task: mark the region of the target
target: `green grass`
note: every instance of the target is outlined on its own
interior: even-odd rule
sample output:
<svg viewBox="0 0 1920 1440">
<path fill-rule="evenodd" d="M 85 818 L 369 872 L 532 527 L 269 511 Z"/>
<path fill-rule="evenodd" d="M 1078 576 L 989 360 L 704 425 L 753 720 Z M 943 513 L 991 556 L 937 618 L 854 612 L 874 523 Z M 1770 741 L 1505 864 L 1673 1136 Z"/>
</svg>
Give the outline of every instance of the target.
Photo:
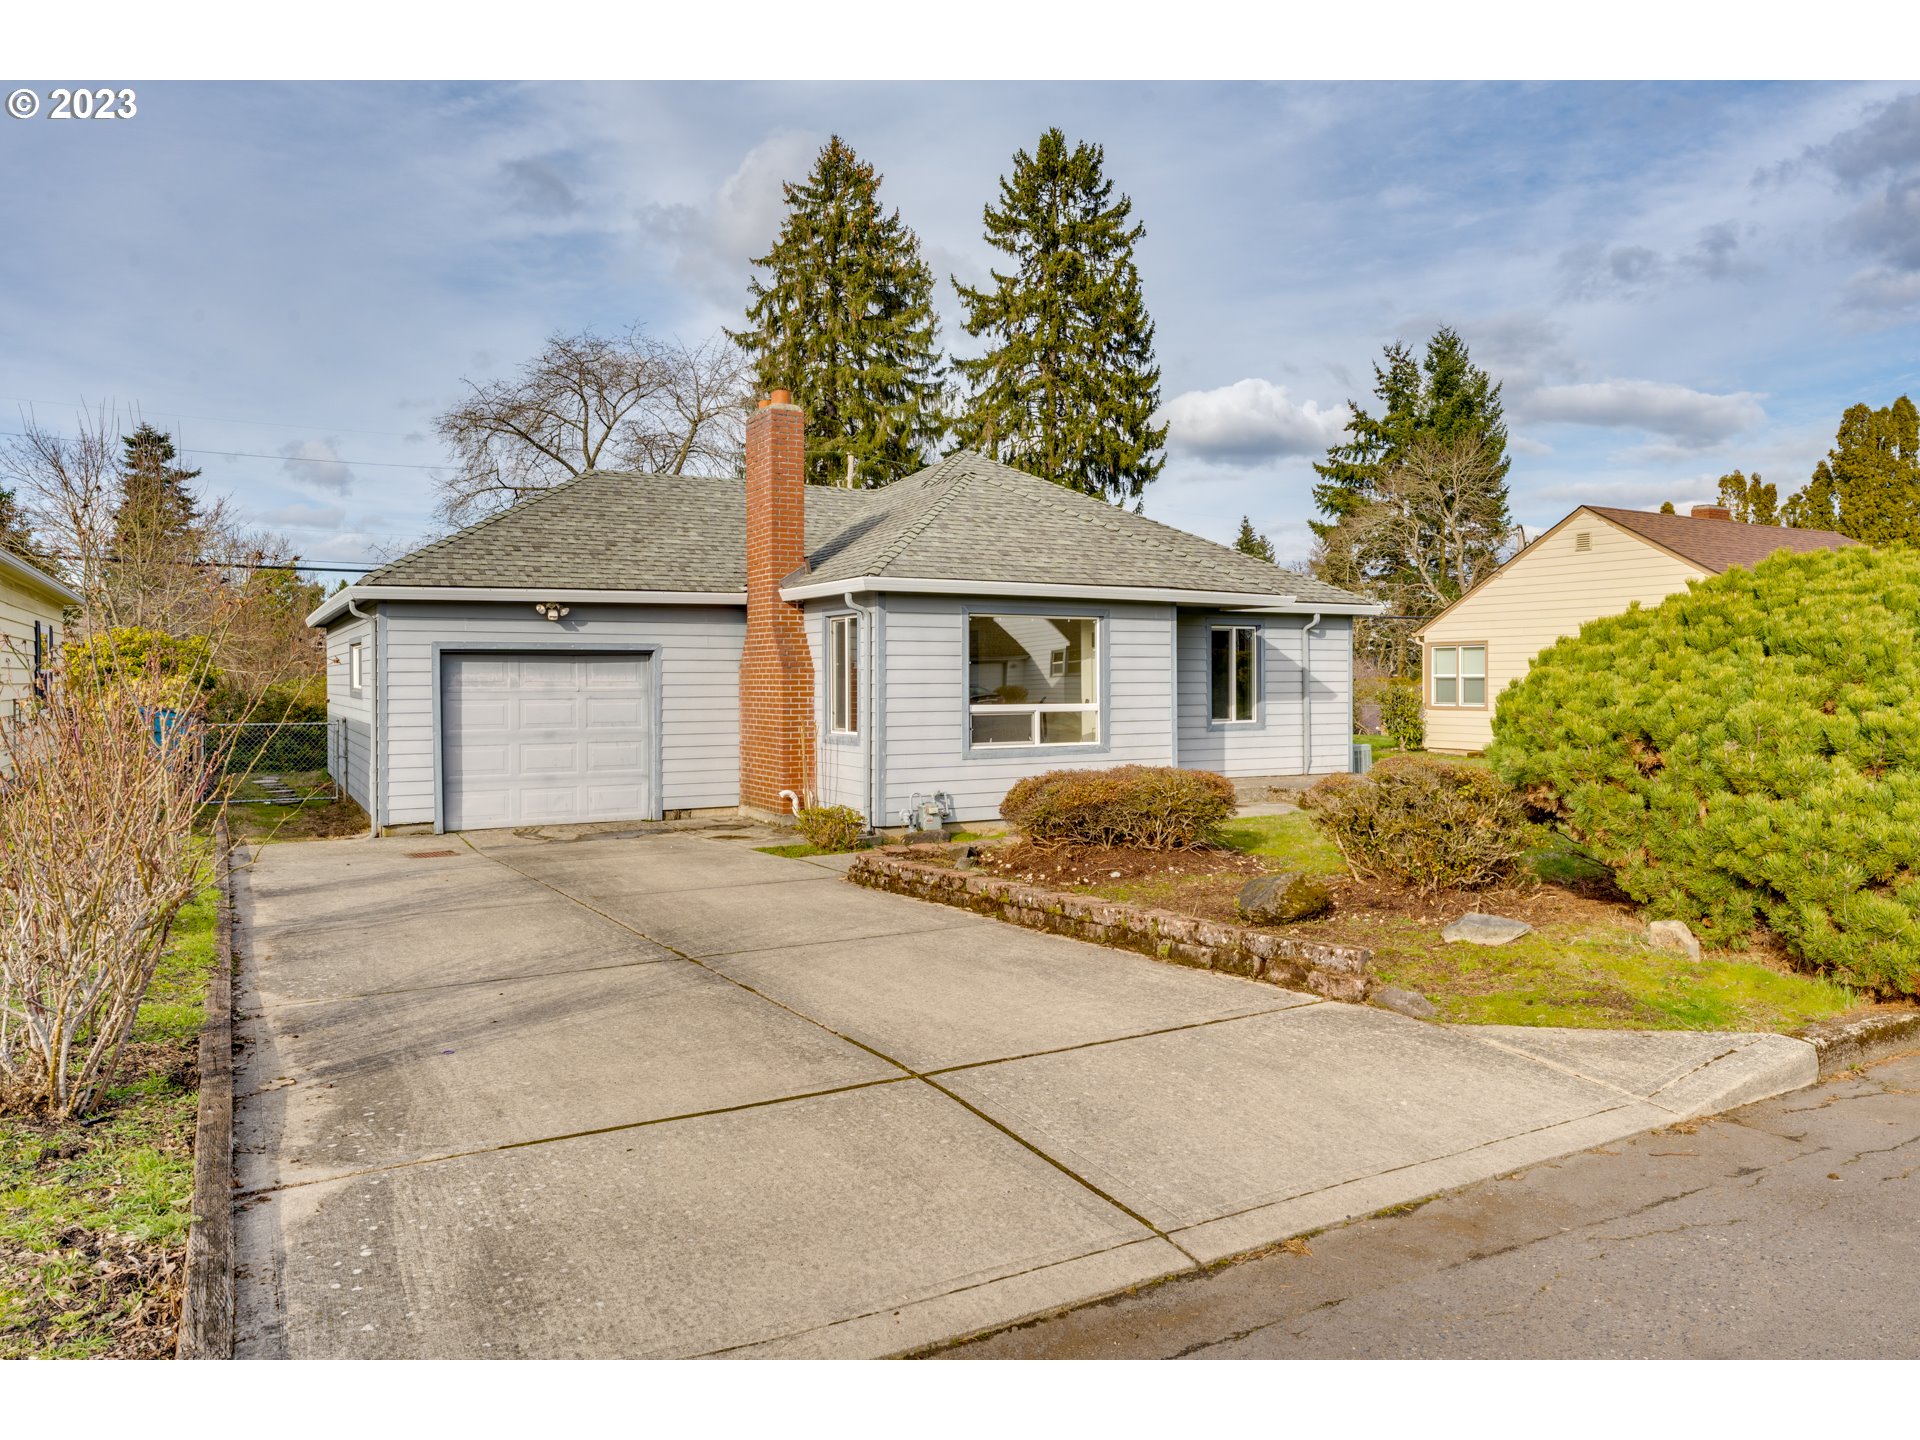
<svg viewBox="0 0 1920 1440">
<path fill-rule="evenodd" d="M 1356 734 L 1352 736 L 1353 744 L 1368 746 L 1373 753 L 1373 757 L 1377 760 L 1384 754 L 1399 751 L 1398 742 L 1390 736 L 1383 734 Z"/>
<path fill-rule="evenodd" d="M 758 847 L 754 847 L 758 852 L 786 858 L 803 858 L 830 853 L 807 842 L 793 842 L 795 843 Z"/>
<path fill-rule="evenodd" d="M 182 1084 L 178 1073 L 201 1029 L 206 981 L 214 958 L 216 901 L 210 884 L 181 913 L 132 1032 L 134 1056 L 146 1063 L 122 1068 L 122 1078 L 108 1093 L 97 1124 L 46 1127 L 0 1117 L 0 1359 L 78 1357 L 116 1353 L 115 1323 L 154 1297 L 141 1283 L 104 1287 L 93 1246 L 111 1240 L 110 1256 L 119 1258 L 130 1240 L 144 1256 L 171 1247 L 176 1261 L 190 1221 L 193 1131 L 198 1093 Z"/>
<path fill-rule="evenodd" d="M 1305 812 L 1295 812 L 1287 815 L 1243 817 L 1228 822 L 1221 828 L 1221 838 L 1230 848 L 1278 862 L 1274 868 L 1313 874 L 1346 874 L 1346 867 L 1336 847 L 1323 837 Z"/>
</svg>

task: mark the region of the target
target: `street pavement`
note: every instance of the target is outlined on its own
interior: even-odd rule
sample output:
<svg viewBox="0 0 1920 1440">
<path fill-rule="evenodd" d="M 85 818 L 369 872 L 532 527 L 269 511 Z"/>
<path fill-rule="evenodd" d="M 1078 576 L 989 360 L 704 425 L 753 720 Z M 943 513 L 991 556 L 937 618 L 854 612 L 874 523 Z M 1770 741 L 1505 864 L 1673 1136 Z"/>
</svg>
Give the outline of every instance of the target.
<svg viewBox="0 0 1920 1440">
<path fill-rule="evenodd" d="M 952 1358 L 1920 1358 L 1920 1056 L 1906 1056 L 1702 1122 L 1673 1127 L 1469 1187 L 1404 1214 L 1327 1230 L 1299 1246 L 1156 1287 L 942 1353 Z"/>
</svg>

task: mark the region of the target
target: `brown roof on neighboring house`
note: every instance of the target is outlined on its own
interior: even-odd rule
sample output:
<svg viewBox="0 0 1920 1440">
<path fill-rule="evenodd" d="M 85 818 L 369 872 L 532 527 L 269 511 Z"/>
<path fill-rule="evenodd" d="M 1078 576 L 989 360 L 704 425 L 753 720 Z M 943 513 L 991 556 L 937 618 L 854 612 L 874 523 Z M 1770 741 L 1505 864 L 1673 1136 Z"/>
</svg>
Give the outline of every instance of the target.
<svg viewBox="0 0 1920 1440">
<path fill-rule="evenodd" d="M 1582 507 L 1716 574 L 1736 565 L 1752 567 L 1779 549 L 1804 553 L 1860 543 L 1835 531 L 1758 525 L 1734 521 L 1591 505 Z"/>
</svg>

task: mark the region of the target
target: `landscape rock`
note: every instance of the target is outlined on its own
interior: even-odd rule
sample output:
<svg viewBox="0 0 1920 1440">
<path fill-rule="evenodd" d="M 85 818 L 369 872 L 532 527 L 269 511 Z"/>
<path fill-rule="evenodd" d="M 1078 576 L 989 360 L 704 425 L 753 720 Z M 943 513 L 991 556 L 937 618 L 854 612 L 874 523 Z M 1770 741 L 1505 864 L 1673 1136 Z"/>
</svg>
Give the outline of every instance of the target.
<svg viewBox="0 0 1920 1440">
<path fill-rule="evenodd" d="M 1324 914 L 1331 906 L 1331 894 L 1325 885 L 1307 876 L 1295 873 L 1281 873 L 1253 878 L 1240 888 L 1236 898 L 1236 910 L 1241 917 L 1253 923 L 1288 923 Z"/>
<path fill-rule="evenodd" d="M 1438 1012 L 1437 1007 L 1424 996 L 1412 991 L 1396 987 L 1383 987 L 1374 990 L 1370 997 L 1374 1003 L 1383 1007 L 1417 1019 L 1432 1019 Z"/>
<path fill-rule="evenodd" d="M 1442 939 L 1449 943 L 1468 943 L 1493 946 L 1504 945 L 1532 932 L 1533 927 L 1528 923 L 1512 918 L 1479 912 L 1468 912 L 1441 930 Z"/>
<path fill-rule="evenodd" d="M 1683 921 L 1668 919 L 1655 921 L 1648 925 L 1646 935 L 1648 943 L 1654 948 L 1684 953 L 1693 961 L 1699 961 L 1702 956 L 1702 945 Z"/>
</svg>

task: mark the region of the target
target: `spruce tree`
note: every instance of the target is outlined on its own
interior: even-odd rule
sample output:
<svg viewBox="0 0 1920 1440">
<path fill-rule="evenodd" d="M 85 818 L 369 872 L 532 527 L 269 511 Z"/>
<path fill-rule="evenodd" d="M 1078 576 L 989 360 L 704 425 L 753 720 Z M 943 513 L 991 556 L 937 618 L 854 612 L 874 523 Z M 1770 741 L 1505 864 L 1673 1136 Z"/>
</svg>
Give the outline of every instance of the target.
<svg viewBox="0 0 1920 1440">
<path fill-rule="evenodd" d="M 1412 348 L 1397 340 L 1384 348 L 1384 364 L 1375 362 L 1375 395 L 1384 405 L 1378 417 L 1349 400 L 1353 414 L 1345 440 L 1329 448 L 1326 459 L 1313 465 L 1321 480 L 1312 493 L 1325 521 L 1312 522 L 1315 532 L 1325 540 L 1340 522 L 1375 498 L 1381 476 L 1407 456 L 1416 439 L 1427 436 L 1447 446 L 1469 441 L 1485 451 L 1500 489 L 1500 511 L 1488 521 L 1499 529 L 1508 525 L 1503 486 L 1510 464 L 1500 385 L 1472 362 L 1465 342 L 1451 327 L 1442 327 L 1428 342 L 1424 359 L 1416 358 Z"/>
<path fill-rule="evenodd" d="M 944 376 L 932 300 L 934 278 L 913 231 L 878 201 L 881 176 L 836 135 L 822 148 L 807 179 L 784 187 L 788 213 L 770 252 L 752 262 L 768 277 L 751 279 L 746 330 L 728 334 L 751 354 L 760 389 L 787 388 L 807 413 L 807 472 L 812 483 L 881 486 L 925 464 L 944 433 Z"/>
<path fill-rule="evenodd" d="M 1920 412 L 1908 396 L 1904 395 L 1878 411 L 1861 402 L 1846 410 L 1828 457 L 1818 463 L 1807 486 L 1790 496 L 1781 508 L 1784 523 L 1793 527 L 1835 530 L 1869 544 L 1920 543 Z"/>
<path fill-rule="evenodd" d="M 1234 548 L 1240 552 L 1271 563 L 1275 561 L 1275 551 L 1269 538 L 1255 531 L 1248 516 L 1243 515 Z"/>
<path fill-rule="evenodd" d="M 1160 371 L 1153 355 L 1154 328 L 1145 307 L 1133 250 L 1145 227 L 1131 220 L 1132 202 L 1104 176 L 1104 148 L 1080 141 L 1070 148 L 1062 130 L 1054 127 L 1041 136 L 1034 152 L 1016 151 L 1011 176 L 1001 177 L 998 202 L 984 207 L 985 239 L 1011 261 L 1008 271 L 992 270 L 990 283 L 977 289 L 952 281 L 966 312 L 965 330 L 988 345 L 983 356 L 955 361 L 971 389 L 955 431 L 960 442 L 1061 485 L 1119 503 L 1140 498 L 1165 465 L 1166 426 L 1152 424 L 1159 402 Z"/>
<path fill-rule="evenodd" d="M 119 478 L 120 492 L 114 515 L 116 545 L 121 551 L 148 552 L 155 546 L 182 543 L 191 536 L 199 513 L 188 484 L 202 472 L 176 465 L 177 451 L 170 435 L 143 421 L 132 435 L 122 437 L 123 449 Z"/>
<path fill-rule="evenodd" d="M 48 561 L 39 551 L 29 525 L 13 490 L 0 486 L 0 549 L 43 570 L 48 569 Z"/>
</svg>

